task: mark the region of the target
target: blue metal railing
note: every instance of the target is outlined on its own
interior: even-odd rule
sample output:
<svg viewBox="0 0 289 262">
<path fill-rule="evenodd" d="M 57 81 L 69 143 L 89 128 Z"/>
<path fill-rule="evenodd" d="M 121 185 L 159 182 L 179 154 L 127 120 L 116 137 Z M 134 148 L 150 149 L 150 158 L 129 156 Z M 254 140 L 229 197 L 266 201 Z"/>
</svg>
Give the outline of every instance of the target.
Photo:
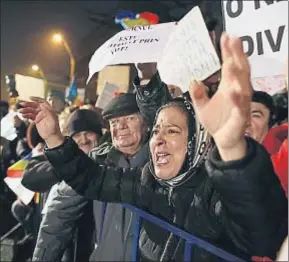
<svg viewBox="0 0 289 262">
<path fill-rule="evenodd" d="M 143 218 L 169 231 L 185 240 L 186 240 L 185 250 L 184 257 L 184 261 L 191 261 L 191 249 L 192 245 L 196 245 L 201 248 L 202 248 L 215 255 L 227 261 L 245 261 L 217 247 L 213 246 L 213 245 L 182 230 L 164 221 L 141 210 L 133 206 L 127 204 L 123 204 L 124 207 L 129 209 L 136 214 L 135 218 L 134 231 L 134 237 L 132 257 L 132 261 L 137 261 L 138 255 L 138 247 L 140 227 L 140 219 Z"/>
</svg>

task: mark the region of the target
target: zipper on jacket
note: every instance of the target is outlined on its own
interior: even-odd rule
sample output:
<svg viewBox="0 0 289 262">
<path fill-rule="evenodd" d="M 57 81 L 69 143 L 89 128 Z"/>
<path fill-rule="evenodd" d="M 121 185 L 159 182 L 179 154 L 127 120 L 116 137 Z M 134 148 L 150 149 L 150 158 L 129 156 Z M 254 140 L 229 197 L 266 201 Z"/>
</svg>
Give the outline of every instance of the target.
<svg viewBox="0 0 289 262">
<path fill-rule="evenodd" d="M 170 207 L 172 204 L 172 199 L 173 191 L 173 187 L 169 187 L 168 198 L 169 203 Z"/>
</svg>

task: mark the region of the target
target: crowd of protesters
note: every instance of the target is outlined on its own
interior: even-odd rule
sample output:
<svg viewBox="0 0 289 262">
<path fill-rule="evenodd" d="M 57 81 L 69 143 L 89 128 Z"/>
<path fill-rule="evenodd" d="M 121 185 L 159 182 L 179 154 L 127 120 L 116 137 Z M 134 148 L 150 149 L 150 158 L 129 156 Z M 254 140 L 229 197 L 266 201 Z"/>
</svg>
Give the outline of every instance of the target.
<svg viewBox="0 0 289 262">
<path fill-rule="evenodd" d="M 244 260 L 266 261 L 275 260 L 288 233 L 288 136 L 287 89 L 273 96 L 261 91 L 253 91 L 250 79 L 250 67 L 242 48 L 241 40 L 223 33 L 220 42 L 222 70 L 202 83 L 193 81 L 187 93 L 183 93 L 179 88 L 162 82 L 155 64 L 135 64 L 138 74 L 133 83 L 135 92 L 118 94 L 101 110 L 90 105 L 79 107 L 65 107 L 64 97 L 52 92 L 47 99 L 33 98 L 31 102 L 21 102 L 16 109 L 21 115 L 15 114 L 14 125 L 17 131 L 17 138 L 10 142 L 1 137 L 1 179 L 5 176 L 7 168 L 30 152 L 32 156 L 23 176 L 22 185 L 40 195 L 39 201 L 33 200 L 27 205 L 16 199 L 11 208 L 12 213 L 24 228 L 25 234 L 18 244 L 33 242 L 32 261 L 131 261 L 133 245 L 133 222 L 136 214 L 123 204 L 133 205 Z M 184 261 L 185 241 L 151 222 L 142 220 L 138 246 L 139 261 Z M 197 246 L 193 246 L 191 261 L 222 261 L 220 258 Z M 8 104 L 1 101 L 1 118 L 9 112 Z M 35 216 L 39 218 L 39 224 L 35 225 Z"/>
</svg>

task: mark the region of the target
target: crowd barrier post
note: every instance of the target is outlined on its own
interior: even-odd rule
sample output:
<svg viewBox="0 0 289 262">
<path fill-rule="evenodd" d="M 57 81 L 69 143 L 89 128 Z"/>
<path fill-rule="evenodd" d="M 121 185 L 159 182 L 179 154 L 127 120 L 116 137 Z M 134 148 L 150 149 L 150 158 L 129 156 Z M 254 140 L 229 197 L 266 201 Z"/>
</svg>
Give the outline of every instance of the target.
<svg viewBox="0 0 289 262">
<path fill-rule="evenodd" d="M 202 248 L 215 255 L 227 261 L 245 261 L 213 245 L 172 225 L 154 216 L 147 213 L 146 212 L 135 207 L 127 204 L 123 204 L 124 207 L 130 210 L 135 213 L 134 230 L 134 237 L 132 257 L 132 261 L 136 262 L 138 257 L 138 245 L 140 229 L 140 220 L 145 219 L 165 229 L 182 238 L 186 241 L 184 255 L 184 261 L 191 261 L 191 249 L 192 245 L 196 245 L 201 248 Z"/>
</svg>

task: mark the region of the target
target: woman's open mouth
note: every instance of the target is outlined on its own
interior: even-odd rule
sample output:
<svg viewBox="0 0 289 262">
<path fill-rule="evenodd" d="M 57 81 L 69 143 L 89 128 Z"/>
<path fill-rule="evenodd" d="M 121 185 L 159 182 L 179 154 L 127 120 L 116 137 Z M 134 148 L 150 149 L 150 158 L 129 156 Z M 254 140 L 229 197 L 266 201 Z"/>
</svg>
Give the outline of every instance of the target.
<svg viewBox="0 0 289 262">
<path fill-rule="evenodd" d="M 156 158 L 156 163 L 157 165 L 161 165 L 169 163 L 169 162 L 171 155 L 165 152 L 160 152 L 155 154 Z"/>
</svg>

